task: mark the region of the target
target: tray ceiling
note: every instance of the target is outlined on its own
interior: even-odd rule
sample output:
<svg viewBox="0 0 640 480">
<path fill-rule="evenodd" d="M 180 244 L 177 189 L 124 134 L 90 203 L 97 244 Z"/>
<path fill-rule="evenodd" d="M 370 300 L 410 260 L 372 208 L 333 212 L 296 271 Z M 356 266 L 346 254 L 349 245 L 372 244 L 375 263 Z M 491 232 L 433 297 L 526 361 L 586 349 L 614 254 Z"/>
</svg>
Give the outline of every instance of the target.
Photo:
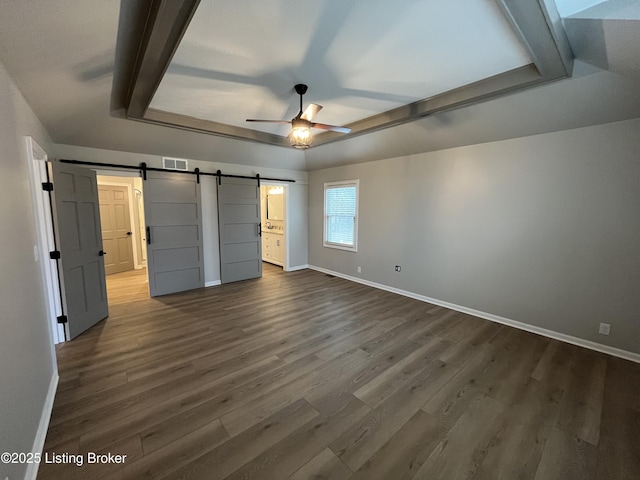
<svg viewBox="0 0 640 480">
<path fill-rule="evenodd" d="M 290 119 L 298 113 L 298 98 L 292 87 L 297 83 L 306 83 L 310 88 L 303 101 L 325 106 L 315 120 L 336 125 L 346 125 L 531 64 L 533 59 L 494 0 L 430 0 L 426 1 L 404 0 L 368 0 L 305 2 L 291 0 L 239 1 L 210 1 L 200 3 L 149 105 L 152 109 L 286 137 L 290 130 L 289 125 L 267 124 L 246 124 L 245 118 Z"/>
<path fill-rule="evenodd" d="M 126 50 L 136 52 L 135 65 L 121 68 L 133 72 L 127 85 L 116 86 L 116 91 L 128 92 L 124 105 L 128 118 L 286 147 L 289 125 L 245 123 L 247 117 L 290 121 L 300 108 L 292 86 L 300 82 L 310 86 L 304 104 L 312 102 L 325 106 L 314 121 L 350 127 L 351 133 L 322 132 L 314 135 L 314 146 L 374 131 L 571 75 L 572 56 L 553 1 L 489 0 L 399 0 L 395 3 L 382 0 L 330 0 L 305 4 L 291 0 L 240 1 L 154 0 L 134 32 L 144 32 L 140 38 L 129 38 Z"/>
</svg>

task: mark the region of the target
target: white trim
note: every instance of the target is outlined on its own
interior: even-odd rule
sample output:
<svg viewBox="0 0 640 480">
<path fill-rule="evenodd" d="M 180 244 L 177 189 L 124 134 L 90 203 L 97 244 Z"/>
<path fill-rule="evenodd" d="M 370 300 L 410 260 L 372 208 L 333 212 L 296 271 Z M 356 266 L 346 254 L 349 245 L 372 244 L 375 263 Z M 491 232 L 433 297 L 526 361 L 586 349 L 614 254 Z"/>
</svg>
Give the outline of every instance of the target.
<svg viewBox="0 0 640 480">
<path fill-rule="evenodd" d="M 48 157 L 46 153 L 35 140 L 31 137 L 27 135 L 27 144 L 32 152 L 34 159 L 46 161 Z"/>
<path fill-rule="evenodd" d="M 212 281 L 209 281 L 205 282 L 204 286 L 207 287 L 209 287 L 221 285 L 221 280 L 216 280 Z"/>
<path fill-rule="evenodd" d="M 536 326 L 488 313 L 443 301 L 418 294 L 351 276 L 312 265 L 308 265 L 310 269 L 376 288 L 394 293 L 428 303 L 440 306 L 519 329 L 578 346 L 635 362 L 640 364 L 640 354 L 605 345 L 599 343 Z"/>
<path fill-rule="evenodd" d="M 58 281 L 57 261 L 49 259 L 49 252 L 54 250 L 52 215 L 48 193 L 42 190 L 42 182 L 47 182 L 47 154 L 31 136 L 25 136 L 28 169 L 31 179 L 32 201 L 36 233 L 38 259 L 41 275 L 44 298 L 48 316 L 48 329 L 50 337 L 52 362 L 55 368 L 57 364 L 54 346 L 55 344 L 64 342 L 64 326 L 57 323 L 57 316 L 62 315 L 62 309 Z"/>
<path fill-rule="evenodd" d="M 285 271 L 292 272 L 302 270 L 310 268 L 311 267 L 307 264 L 303 264 L 305 265 L 300 265 L 292 267 L 291 267 Z"/>
<path fill-rule="evenodd" d="M 141 178 L 142 174 L 138 171 L 135 171 L 111 169 L 106 170 L 98 168 L 93 168 L 89 165 L 90 166 L 79 165 L 91 169 L 95 171 L 96 175 L 107 176 L 111 176 L 131 178 Z M 118 168 L 117 166 L 113 168 Z"/>
<path fill-rule="evenodd" d="M 289 207 L 290 203 L 289 196 L 289 187 L 288 183 L 283 185 L 284 205 L 284 222 L 283 220 L 284 228 L 284 260 L 283 271 L 289 271 L 290 257 L 290 237 L 289 230 L 290 232 L 289 211 Z"/>
<path fill-rule="evenodd" d="M 289 271 L 288 267 L 290 259 L 290 251 L 289 247 L 290 243 L 290 238 L 289 229 L 290 225 L 289 218 L 289 207 L 290 203 L 289 196 L 289 182 L 274 181 L 270 180 L 260 184 L 261 186 L 268 187 L 272 186 L 283 187 L 284 202 L 283 203 L 284 213 L 282 222 L 284 227 L 284 232 L 283 236 L 284 242 L 284 248 L 283 263 L 260 257 L 262 261 L 274 264 L 283 267 L 283 271 Z M 260 188 L 261 216 L 262 214 L 262 188 Z M 264 231 L 263 231 L 263 233 L 269 233 Z M 262 241 L 261 243 L 261 250 L 262 248 Z"/>
<path fill-rule="evenodd" d="M 59 375 L 55 369 L 50 382 L 50 383 L 46 398 L 31 452 L 42 454 L 52 412 L 54 401 L 59 379 Z M 29 463 L 24 478 L 27 480 L 35 480 L 37 476 L 39 465 L 39 463 Z"/>
<path fill-rule="evenodd" d="M 353 180 L 326 182 L 324 183 L 323 206 L 323 247 L 337 249 L 354 252 L 358 252 L 358 234 L 359 212 L 359 179 Z M 327 241 L 327 215 L 326 211 L 327 207 L 327 190 L 329 189 L 354 186 L 355 186 L 356 192 L 356 199 L 354 222 L 354 232 L 353 245 L 345 245 Z"/>
</svg>

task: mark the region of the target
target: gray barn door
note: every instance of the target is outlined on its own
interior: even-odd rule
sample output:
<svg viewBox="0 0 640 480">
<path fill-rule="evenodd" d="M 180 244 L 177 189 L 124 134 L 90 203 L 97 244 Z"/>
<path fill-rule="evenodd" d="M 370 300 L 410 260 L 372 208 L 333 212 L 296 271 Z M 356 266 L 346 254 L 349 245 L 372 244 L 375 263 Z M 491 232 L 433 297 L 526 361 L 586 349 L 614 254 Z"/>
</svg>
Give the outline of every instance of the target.
<svg viewBox="0 0 640 480">
<path fill-rule="evenodd" d="M 218 208 L 221 272 L 221 282 L 226 283 L 261 277 L 262 271 L 260 200 L 260 189 L 255 179 L 223 178 L 218 186 Z"/>
<path fill-rule="evenodd" d="M 60 262 L 61 281 L 64 309 L 68 319 L 67 328 L 68 337 L 72 339 L 108 316 L 108 304 L 106 290 L 105 271 L 102 244 L 97 182 L 95 172 L 88 169 L 52 162 L 49 165 L 51 179 L 54 185 L 52 196 L 54 211 L 57 248 L 61 255 Z"/>
<path fill-rule="evenodd" d="M 147 261 L 150 296 L 158 296 L 203 287 L 204 283 L 204 272 L 200 186 L 195 175 L 148 171 L 147 180 L 143 181 L 144 189 L 145 217 L 147 228 Z"/>
</svg>

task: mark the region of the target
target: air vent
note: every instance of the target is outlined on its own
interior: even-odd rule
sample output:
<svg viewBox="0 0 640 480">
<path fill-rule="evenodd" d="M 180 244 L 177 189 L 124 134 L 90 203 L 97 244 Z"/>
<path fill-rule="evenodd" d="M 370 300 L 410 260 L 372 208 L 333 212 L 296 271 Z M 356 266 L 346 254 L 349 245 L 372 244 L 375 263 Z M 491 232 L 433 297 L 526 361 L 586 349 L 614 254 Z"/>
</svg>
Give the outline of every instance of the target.
<svg viewBox="0 0 640 480">
<path fill-rule="evenodd" d="M 163 168 L 168 169 L 186 171 L 188 170 L 187 160 L 171 158 L 167 157 L 163 157 Z"/>
</svg>

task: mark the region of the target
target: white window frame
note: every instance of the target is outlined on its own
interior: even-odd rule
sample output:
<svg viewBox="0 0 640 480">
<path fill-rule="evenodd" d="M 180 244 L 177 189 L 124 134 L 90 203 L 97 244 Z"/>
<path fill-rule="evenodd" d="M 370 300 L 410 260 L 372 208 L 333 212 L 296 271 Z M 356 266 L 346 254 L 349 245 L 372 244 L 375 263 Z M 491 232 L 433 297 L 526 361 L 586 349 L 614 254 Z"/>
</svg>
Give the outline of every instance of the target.
<svg viewBox="0 0 640 480">
<path fill-rule="evenodd" d="M 323 200 L 323 247 L 331 248 L 355 252 L 357 252 L 358 246 L 358 234 L 359 212 L 359 179 L 351 180 L 324 183 Z M 327 241 L 327 196 L 326 198 L 327 190 L 335 187 L 355 187 L 356 191 L 356 199 L 354 225 L 354 241 L 353 246 L 330 242 Z"/>
</svg>

